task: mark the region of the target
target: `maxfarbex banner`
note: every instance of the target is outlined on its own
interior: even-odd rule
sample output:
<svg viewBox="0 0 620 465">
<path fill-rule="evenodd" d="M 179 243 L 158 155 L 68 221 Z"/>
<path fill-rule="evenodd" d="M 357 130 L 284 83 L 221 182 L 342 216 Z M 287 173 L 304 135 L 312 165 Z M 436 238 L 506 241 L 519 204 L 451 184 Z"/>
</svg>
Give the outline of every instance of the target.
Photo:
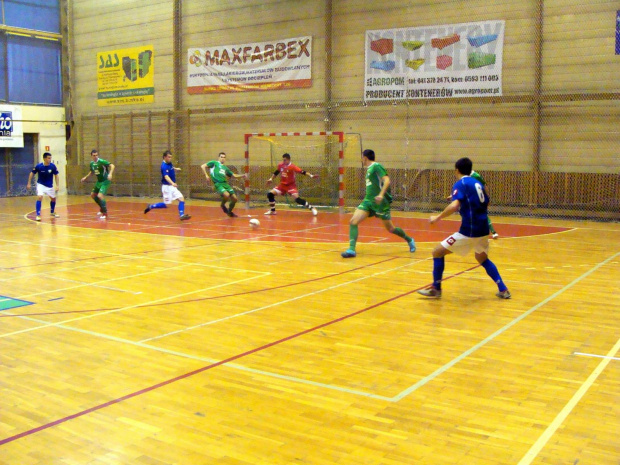
<svg viewBox="0 0 620 465">
<path fill-rule="evenodd" d="M 152 45 L 142 47 L 114 50 L 97 53 L 98 106 L 104 106 L 152 103 L 154 99 L 154 50 Z"/>
<path fill-rule="evenodd" d="M 275 90 L 311 87 L 312 45 L 312 37 L 300 37 L 277 40 L 270 42 L 261 42 L 203 48 L 188 48 L 188 78 L 187 89 L 189 94 L 195 94 L 221 92 L 235 92 L 261 90 Z"/>
<path fill-rule="evenodd" d="M 20 148 L 24 147 L 24 143 L 22 127 L 22 112 L 19 106 L 0 105 L 0 147 L 7 147 Z"/>
<path fill-rule="evenodd" d="M 364 100 L 390 100 L 502 96 L 502 62 L 505 22 L 500 20 L 435 26 L 367 31 L 365 45 L 365 75 Z"/>
</svg>

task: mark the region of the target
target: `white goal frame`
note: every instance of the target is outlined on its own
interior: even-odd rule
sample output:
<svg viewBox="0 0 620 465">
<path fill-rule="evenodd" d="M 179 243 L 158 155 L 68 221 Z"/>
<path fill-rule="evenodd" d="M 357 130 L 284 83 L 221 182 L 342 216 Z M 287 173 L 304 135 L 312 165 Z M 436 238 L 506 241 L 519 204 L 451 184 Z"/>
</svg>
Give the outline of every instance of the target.
<svg viewBox="0 0 620 465">
<path fill-rule="evenodd" d="M 344 132 L 329 132 L 295 132 L 273 133 L 249 133 L 244 136 L 246 148 L 245 153 L 245 171 L 246 177 L 244 185 L 245 189 L 245 198 L 246 208 L 250 209 L 250 185 L 249 174 L 250 170 L 249 149 L 250 137 L 263 137 L 286 136 L 290 137 L 301 136 L 337 136 L 340 146 L 339 150 L 338 169 L 339 192 L 338 207 L 339 213 L 344 213 L 345 199 L 344 170 Z"/>
</svg>

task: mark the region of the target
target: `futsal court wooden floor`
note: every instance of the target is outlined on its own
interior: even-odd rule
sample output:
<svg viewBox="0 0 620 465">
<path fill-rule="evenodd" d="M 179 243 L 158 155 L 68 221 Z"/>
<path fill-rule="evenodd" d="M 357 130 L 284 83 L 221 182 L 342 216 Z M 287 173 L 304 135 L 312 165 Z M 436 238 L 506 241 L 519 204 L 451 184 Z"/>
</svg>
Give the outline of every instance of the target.
<svg viewBox="0 0 620 465">
<path fill-rule="evenodd" d="M 348 247 L 348 214 L 343 215 L 283 209 L 274 217 L 263 217 L 264 209 L 248 211 L 262 221 L 259 229 L 250 229 L 247 217 L 227 218 L 216 205 L 195 201 L 186 202 L 192 220 L 180 223 L 176 207 L 144 213 L 145 199 L 109 199 L 110 219 L 98 220 L 96 205 L 86 196 L 59 197 L 59 219 L 50 219 L 47 198 L 40 224 L 32 220 L 35 197 L 0 199 L 0 463 L 26 465 L 73 464 L 185 464 L 268 465 L 291 464 L 385 465 L 620 464 L 620 299 L 620 224 L 493 217 L 500 239 L 491 243 L 491 255 L 514 298 L 505 301 L 495 298 L 496 286 L 471 257 L 447 256 L 443 299 L 429 301 L 414 292 L 432 281 L 431 251 L 437 241 L 458 229 L 458 217 L 430 226 L 426 214 L 395 214 L 395 223 L 414 236 L 419 249 L 412 255 L 403 241 L 387 233 L 376 218 L 361 223 L 357 258 L 344 260 L 339 253 Z"/>
</svg>

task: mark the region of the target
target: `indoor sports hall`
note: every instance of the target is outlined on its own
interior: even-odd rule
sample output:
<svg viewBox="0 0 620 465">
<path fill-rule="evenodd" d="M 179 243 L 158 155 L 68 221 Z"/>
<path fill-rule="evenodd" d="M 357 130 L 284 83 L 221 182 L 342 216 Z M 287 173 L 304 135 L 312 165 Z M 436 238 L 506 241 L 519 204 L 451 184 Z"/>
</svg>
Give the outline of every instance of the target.
<svg viewBox="0 0 620 465">
<path fill-rule="evenodd" d="M 402 4 L 365 0 L 237 0 L 226 2 L 187 0 L 43 0 L 35 2 L 0 0 L 0 114 L 0 464 L 435 465 L 620 465 L 620 286 L 620 85 L 620 11 L 616 2 L 413 0 Z M 488 198 L 489 253 L 512 297 L 497 298 L 498 287 L 472 254 L 446 256 L 439 299 L 419 295 L 436 282 L 434 249 L 467 222 L 459 213 L 430 222 L 459 196 L 455 161 L 468 156 Z M 377 217 L 360 222 L 355 257 L 343 258 L 352 238 L 351 222 L 370 190 L 368 148 L 388 174 L 391 222 L 415 240 L 415 251 Z M 286 153 L 297 168 L 295 191 L 284 180 Z M 230 190 L 221 190 L 214 169 L 226 176 Z"/>
</svg>

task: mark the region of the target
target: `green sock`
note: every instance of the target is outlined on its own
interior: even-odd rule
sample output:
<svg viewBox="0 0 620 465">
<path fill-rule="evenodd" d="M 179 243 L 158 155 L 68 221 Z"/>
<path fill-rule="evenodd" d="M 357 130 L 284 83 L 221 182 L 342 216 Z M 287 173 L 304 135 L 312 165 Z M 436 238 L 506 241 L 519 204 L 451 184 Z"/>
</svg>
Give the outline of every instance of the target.
<svg viewBox="0 0 620 465">
<path fill-rule="evenodd" d="M 349 236 L 350 240 L 349 241 L 349 249 L 355 251 L 356 244 L 358 237 L 358 225 L 350 225 Z"/>
<path fill-rule="evenodd" d="M 101 203 L 99 198 L 98 197 L 97 195 L 94 199 L 94 200 L 101 208 Z"/>
<path fill-rule="evenodd" d="M 496 232 L 494 228 L 490 219 L 489 217 L 488 220 L 489 229 L 492 234 L 496 234 Z"/>
<path fill-rule="evenodd" d="M 101 199 L 100 202 L 101 207 L 102 211 L 102 213 L 106 214 L 107 212 L 107 202 L 103 199 Z"/>
<path fill-rule="evenodd" d="M 393 234 L 394 234 L 404 239 L 408 242 L 411 242 L 412 238 L 408 236 L 407 235 L 402 229 L 397 227 L 397 228 L 394 229 Z"/>
</svg>

